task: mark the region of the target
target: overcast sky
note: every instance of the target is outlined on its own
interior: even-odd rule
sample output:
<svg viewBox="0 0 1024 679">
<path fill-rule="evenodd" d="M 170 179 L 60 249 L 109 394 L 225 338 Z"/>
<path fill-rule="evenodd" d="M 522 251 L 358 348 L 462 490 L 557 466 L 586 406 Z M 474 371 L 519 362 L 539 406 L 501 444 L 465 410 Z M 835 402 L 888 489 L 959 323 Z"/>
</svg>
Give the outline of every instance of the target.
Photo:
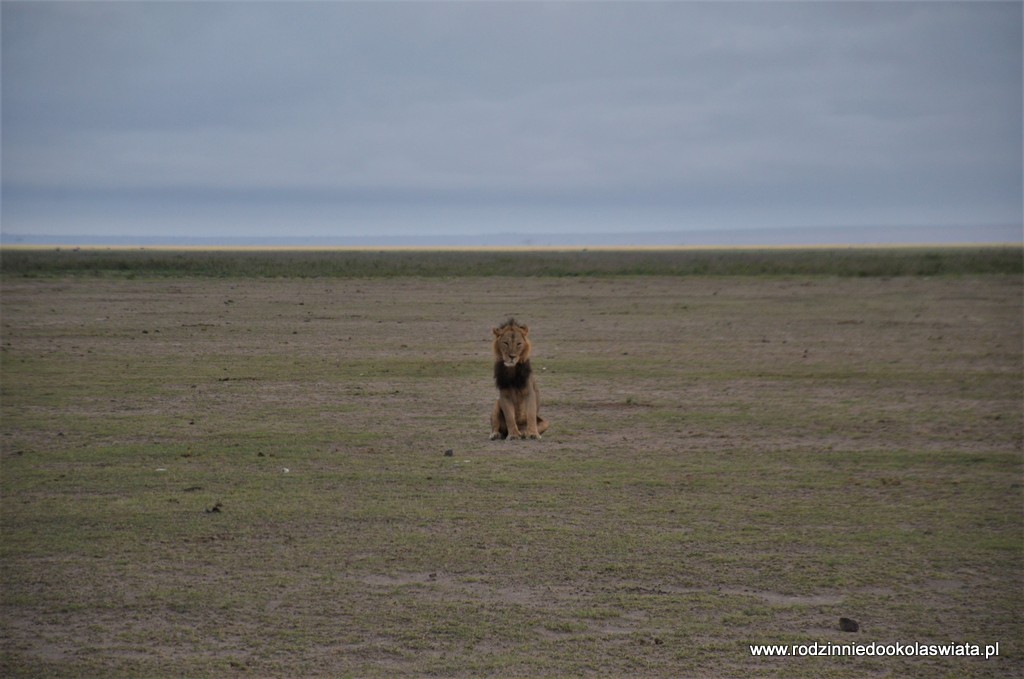
<svg viewBox="0 0 1024 679">
<path fill-rule="evenodd" d="M 957 225 L 965 241 L 974 229 L 998 224 L 1019 239 L 1022 217 L 1022 8 L 1021 2 L 596 3 L 114 2 L 4 2 L 2 6 L 2 234 L 34 237 L 87 235 L 145 237 L 331 237 L 484 233 L 498 231 L 548 238 L 561 233 Z"/>
</svg>

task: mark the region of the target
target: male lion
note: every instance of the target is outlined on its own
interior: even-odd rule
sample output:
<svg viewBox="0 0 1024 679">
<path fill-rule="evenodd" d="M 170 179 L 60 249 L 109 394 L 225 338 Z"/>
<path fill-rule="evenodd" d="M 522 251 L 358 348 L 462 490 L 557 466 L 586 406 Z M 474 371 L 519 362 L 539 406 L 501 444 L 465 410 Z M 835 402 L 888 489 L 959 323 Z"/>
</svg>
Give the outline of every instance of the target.
<svg viewBox="0 0 1024 679">
<path fill-rule="evenodd" d="M 493 346 L 495 358 L 494 376 L 499 395 L 491 415 L 491 440 L 502 438 L 515 439 L 524 438 L 523 429 L 527 438 L 539 439 L 550 424 L 539 415 L 539 394 L 530 364 L 531 343 L 528 337 L 529 329 L 526 325 L 519 325 L 511 317 L 502 325 L 493 329 L 494 339 Z"/>
</svg>

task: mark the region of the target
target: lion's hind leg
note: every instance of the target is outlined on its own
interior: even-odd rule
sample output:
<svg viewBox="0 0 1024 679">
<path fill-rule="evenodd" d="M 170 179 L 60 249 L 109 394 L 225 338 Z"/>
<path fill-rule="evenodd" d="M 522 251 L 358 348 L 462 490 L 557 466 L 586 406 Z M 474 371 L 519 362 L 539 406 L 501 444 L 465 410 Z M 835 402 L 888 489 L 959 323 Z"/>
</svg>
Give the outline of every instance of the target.
<svg viewBox="0 0 1024 679">
<path fill-rule="evenodd" d="M 543 435 L 545 431 L 549 428 L 550 424 L 547 420 L 542 417 L 538 415 L 536 419 L 537 421 L 537 428 L 538 436 Z"/>
</svg>

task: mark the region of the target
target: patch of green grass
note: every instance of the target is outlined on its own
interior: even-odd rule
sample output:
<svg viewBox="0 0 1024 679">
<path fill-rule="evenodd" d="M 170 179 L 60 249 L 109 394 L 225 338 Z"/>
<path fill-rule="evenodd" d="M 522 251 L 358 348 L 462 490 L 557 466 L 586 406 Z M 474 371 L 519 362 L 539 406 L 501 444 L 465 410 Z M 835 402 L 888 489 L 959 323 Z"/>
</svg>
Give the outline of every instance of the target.
<svg viewBox="0 0 1024 679">
<path fill-rule="evenodd" d="M 821 275 L 864 277 L 887 276 L 931 276 L 977 274 L 1020 274 L 1024 269 L 1020 247 L 977 246 L 969 247 L 769 249 L 537 250 L 515 251 L 489 250 L 378 250 L 195 250 L 7 247 L 0 251 L 0 268 L 5 276 L 37 277 L 42 276 L 184 277 L 193 276 L 226 278 L 253 277 L 345 278 L 487 276 L 742 276 Z"/>
</svg>

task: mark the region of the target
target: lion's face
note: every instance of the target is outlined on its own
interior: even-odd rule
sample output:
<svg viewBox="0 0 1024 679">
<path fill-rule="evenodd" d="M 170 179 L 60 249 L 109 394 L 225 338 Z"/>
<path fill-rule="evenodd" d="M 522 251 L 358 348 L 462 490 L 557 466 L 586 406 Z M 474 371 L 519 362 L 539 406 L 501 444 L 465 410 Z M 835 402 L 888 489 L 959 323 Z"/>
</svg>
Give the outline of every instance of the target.
<svg viewBox="0 0 1024 679">
<path fill-rule="evenodd" d="M 522 326 L 510 324 L 492 329 L 495 336 L 494 345 L 495 358 L 501 360 L 506 367 L 513 367 L 529 358 L 531 346 L 528 336 L 529 330 L 527 326 Z"/>
</svg>

